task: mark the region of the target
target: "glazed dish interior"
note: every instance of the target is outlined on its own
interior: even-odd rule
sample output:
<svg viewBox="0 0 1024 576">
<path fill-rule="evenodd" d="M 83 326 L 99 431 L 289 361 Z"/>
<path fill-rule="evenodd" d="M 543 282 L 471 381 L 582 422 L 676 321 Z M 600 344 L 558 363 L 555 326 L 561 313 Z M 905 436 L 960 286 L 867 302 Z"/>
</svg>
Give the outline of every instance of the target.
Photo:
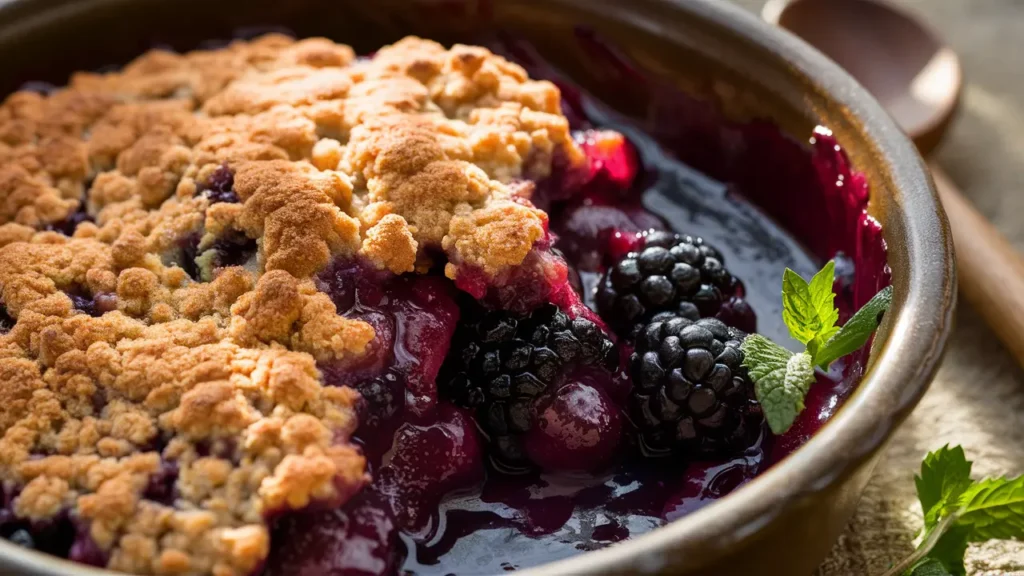
<svg viewBox="0 0 1024 576">
<path fill-rule="evenodd" d="M 869 184 L 829 131 L 694 55 L 669 71 L 653 65 L 644 49 L 585 25 L 566 25 L 567 13 L 491 29 L 483 5 L 453 2 L 395 17 L 346 5 L 342 16 L 319 4 L 256 10 L 253 23 L 226 12 L 196 23 L 175 11 L 94 13 L 96 29 L 126 31 L 84 55 L 49 46 L 2 78 L 10 96 L 0 111 L 5 171 L 24 187 L 9 196 L 0 249 L 3 341 L 36 380 L 58 387 L 55 412 L 42 422 L 30 391 L 7 405 L 0 536 L 79 563 L 137 573 L 254 574 L 488 574 L 536 566 L 639 536 L 725 496 L 798 449 L 844 405 L 869 365 L 869 345 L 818 373 L 802 415 L 785 435 L 768 431 L 737 343 L 752 332 L 794 345 L 783 322 L 779 286 L 784 267 L 809 277 L 828 260 L 836 261 L 835 298 L 841 323 L 891 281 L 881 226 L 869 213 Z"/>
</svg>

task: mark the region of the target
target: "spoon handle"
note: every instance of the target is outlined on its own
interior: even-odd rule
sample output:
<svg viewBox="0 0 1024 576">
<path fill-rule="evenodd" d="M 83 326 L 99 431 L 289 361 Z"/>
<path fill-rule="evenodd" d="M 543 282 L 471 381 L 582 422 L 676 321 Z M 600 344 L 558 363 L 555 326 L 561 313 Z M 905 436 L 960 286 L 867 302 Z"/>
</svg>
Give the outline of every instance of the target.
<svg viewBox="0 0 1024 576">
<path fill-rule="evenodd" d="M 961 294 L 983 318 L 1022 366 L 1024 366 L 1024 260 L 1021 255 L 997 229 L 964 198 L 962 194 L 941 168 L 932 162 L 931 171 L 941 201 L 950 222 L 955 247 L 958 280 Z"/>
</svg>

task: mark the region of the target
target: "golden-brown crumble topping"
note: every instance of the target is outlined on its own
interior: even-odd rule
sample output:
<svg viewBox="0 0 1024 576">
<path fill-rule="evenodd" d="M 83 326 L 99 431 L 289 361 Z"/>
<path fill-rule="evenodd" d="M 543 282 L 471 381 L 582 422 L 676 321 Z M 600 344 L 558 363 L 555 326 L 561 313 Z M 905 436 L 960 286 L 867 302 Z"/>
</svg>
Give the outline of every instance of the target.
<svg viewBox="0 0 1024 576">
<path fill-rule="evenodd" d="M 356 257 L 398 274 L 424 269 L 432 253 L 445 252 L 451 277 L 465 264 L 494 277 L 521 263 L 546 230 L 546 214 L 530 206 L 524 180 L 546 177 L 557 154 L 571 163 L 581 160 L 552 83 L 529 80 L 522 68 L 480 48 L 408 38 L 358 61 L 351 48 L 323 39 L 300 40 L 272 35 L 215 50 L 180 54 L 151 50 L 115 74 L 80 73 L 54 94 L 14 93 L 0 107 L 0 300 L 15 324 L 0 339 L 0 478 L 18 516 L 38 521 L 69 510 L 109 558 L 108 567 L 134 573 L 244 575 L 260 566 L 271 546 L 265 515 L 304 507 L 315 501 L 343 502 L 367 483 L 364 458 L 350 440 L 356 426 L 354 390 L 325 386 L 317 363 L 350 360 L 364 354 L 375 333 L 369 324 L 340 316 L 329 296 L 318 291 L 312 278 L 334 258 Z M 251 244 L 256 254 L 243 265 L 216 268 L 214 255 L 222 241 Z M 228 169 L 237 201 L 218 201 L 205 191 Z M 68 237 L 55 230 L 82 211 L 91 216 Z M 173 481 L 173 495 L 156 496 L 152 485 Z M 201 269 L 187 272 L 192 257 Z M 199 255 L 184 252 L 190 241 Z"/>
</svg>

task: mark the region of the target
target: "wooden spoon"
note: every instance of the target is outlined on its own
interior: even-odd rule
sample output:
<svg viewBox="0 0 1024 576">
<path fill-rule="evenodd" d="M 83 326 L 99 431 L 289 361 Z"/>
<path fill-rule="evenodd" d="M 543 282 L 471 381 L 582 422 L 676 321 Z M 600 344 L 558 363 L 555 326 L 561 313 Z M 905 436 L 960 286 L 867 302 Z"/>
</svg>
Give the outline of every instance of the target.
<svg viewBox="0 0 1024 576">
<path fill-rule="evenodd" d="M 958 56 L 914 15 L 884 0 L 770 0 L 763 9 L 763 19 L 787 29 L 804 39 L 842 66 L 879 100 L 901 128 L 911 137 L 922 154 L 928 155 L 941 140 L 958 106 L 963 81 Z M 930 163 L 932 176 L 951 226 L 957 257 L 958 280 L 962 295 L 980 314 L 1024 367 L 1024 259 L 998 230 L 966 200 L 956 186 L 935 163 Z"/>
</svg>

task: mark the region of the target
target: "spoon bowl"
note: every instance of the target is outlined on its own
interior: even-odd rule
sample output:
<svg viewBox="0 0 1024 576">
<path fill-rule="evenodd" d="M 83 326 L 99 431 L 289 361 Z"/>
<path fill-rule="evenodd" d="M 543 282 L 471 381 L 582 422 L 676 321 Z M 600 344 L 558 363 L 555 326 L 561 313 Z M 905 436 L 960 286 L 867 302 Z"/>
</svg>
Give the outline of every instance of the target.
<svg viewBox="0 0 1024 576">
<path fill-rule="evenodd" d="M 874 95 L 925 155 L 931 152 L 939 142 L 957 108 L 962 84 L 961 66 L 955 52 L 943 44 L 938 35 L 911 14 L 884 0 L 771 0 L 765 6 L 762 14 L 765 20 L 789 30 L 810 43 L 843 67 Z"/>
</svg>

